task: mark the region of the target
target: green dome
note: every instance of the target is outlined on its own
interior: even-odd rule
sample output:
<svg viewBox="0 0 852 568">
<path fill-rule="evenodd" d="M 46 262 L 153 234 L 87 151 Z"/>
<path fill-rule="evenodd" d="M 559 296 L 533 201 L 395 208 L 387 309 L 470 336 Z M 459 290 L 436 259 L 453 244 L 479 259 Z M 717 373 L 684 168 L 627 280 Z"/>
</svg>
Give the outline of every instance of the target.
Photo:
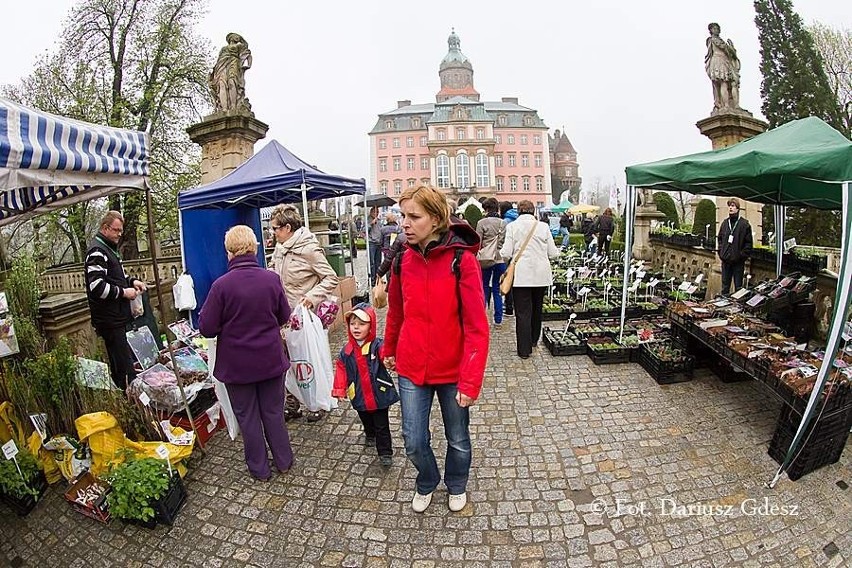
<svg viewBox="0 0 852 568">
<path fill-rule="evenodd" d="M 460 39 L 453 29 L 448 39 L 449 51 L 443 60 L 440 65 L 440 70 L 456 67 L 461 67 L 472 70 L 472 65 L 465 55 L 460 50 Z"/>
</svg>

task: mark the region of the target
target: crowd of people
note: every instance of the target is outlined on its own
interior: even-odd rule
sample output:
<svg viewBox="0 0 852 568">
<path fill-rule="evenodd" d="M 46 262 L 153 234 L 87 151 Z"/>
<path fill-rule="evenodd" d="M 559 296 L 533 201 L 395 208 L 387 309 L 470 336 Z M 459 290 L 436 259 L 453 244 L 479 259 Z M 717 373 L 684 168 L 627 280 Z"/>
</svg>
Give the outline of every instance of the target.
<svg viewBox="0 0 852 568">
<path fill-rule="evenodd" d="M 449 510 L 460 511 L 467 503 L 467 484 L 471 467 L 470 410 L 480 395 L 489 347 L 489 311 L 495 326 L 501 326 L 505 316 L 514 316 L 517 356 L 527 360 L 540 339 L 542 302 L 553 279 L 549 261 L 559 254 L 548 224 L 537 219 L 533 203 L 524 199 L 514 206 L 489 197 L 482 204 L 485 215 L 474 227 L 454 214 L 455 206 L 437 189 L 424 185 L 406 190 L 399 199 L 400 219 L 394 211 L 382 215 L 373 207 L 365 224 L 361 224 L 368 242 L 372 282 L 386 286 L 388 304 L 383 337 L 379 332 L 376 308 L 362 303 L 345 313 L 347 340 L 337 357 L 330 396 L 350 401 L 364 428 L 364 445 L 375 446 L 382 467 L 394 464 L 389 408 L 399 401 L 405 454 L 418 472 L 411 507 L 416 513 L 426 511 L 441 480 L 447 488 Z M 273 474 L 268 455 L 278 472 L 286 472 L 294 462 L 286 421 L 302 414 L 298 400 L 288 392 L 283 380 L 291 364 L 285 341 L 298 305 L 312 310 L 329 297 L 339 281 L 315 235 L 305 227 L 298 209 L 290 204 L 275 207 L 269 221 L 274 247 L 268 270 L 258 264 L 258 240 L 252 228 L 240 224 L 228 230 L 223 241 L 228 260 L 227 272 L 214 282 L 200 312 L 198 326 L 202 336 L 218 338 L 214 375 L 225 384 L 244 442 L 245 458 L 249 474 L 266 482 Z M 117 251 L 123 220 L 117 212 L 107 214 L 87 256 L 87 281 L 94 322 L 107 343 L 111 370 L 117 385 L 124 386 L 133 379 L 132 357 L 123 335 L 130 300 L 145 289 L 144 283 L 126 277 Z M 447 444 L 442 473 L 431 444 L 430 413 L 437 397 Z M 500 287 L 506 272 L 515 274 L 510 286 Z M 308 421 L 321 420 L 323 412 L 308 412 Z M 599 230 L 602 235 L 613 226 L 601 221 Z"/>
</svg>

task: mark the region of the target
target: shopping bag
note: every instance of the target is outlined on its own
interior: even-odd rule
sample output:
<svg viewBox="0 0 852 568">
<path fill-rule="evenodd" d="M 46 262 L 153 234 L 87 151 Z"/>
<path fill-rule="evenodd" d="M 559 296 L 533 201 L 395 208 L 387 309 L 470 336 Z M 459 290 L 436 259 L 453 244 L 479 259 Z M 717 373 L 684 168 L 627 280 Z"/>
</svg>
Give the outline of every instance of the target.
<svg viewBox="0 0 852 568">
<path fill-rule="evenodd" d="M 507 295 L 512 289 L 513 285 L 515 269 L 515 264 L 513 261 L 508 267 L 506 271 L 501 275 L 500 280 L 500 290 L 503 295 Z"/>
<path fill-rule="evenodd" d="M 388 302 L 386 283 L 379 279 L 372 290 L 373 300 L 372 304 L 375 309 L 380 309 L 386 307 Z"/>
<path fill-rule="evenodd" d="M 175 309 L 179 311 L 195 310 L 197 303 L 194 291 L 194 282 L 192 278 L 189 274 L 183 273 L 178 278 L 173 287 L 173 292 Z"/>
<path fill-rule="evenodd" d="M 226 386 L 213 375 L 213 371 L 215 367 L 217 344 L 217 338 L 208 339 L 208 363 L 209 375 L 212 379 L 214 383 L 214 388 L 217 400 L 219 401 L 229 436 L 233 440 L 235 441 L 240 432 L 238 423 L 232 407 Z"/>
<path fill-rule="evenodd" d="M 328 411 L 337 407 L 337 401 L 331 395 L 333 380 L 333 367 L 327 333 L 318 317 L 311 311 L 300 304 L 295 308 L 295 316 L 301 325 L 291 327 L 285 338 L 290 358 L 290 367 L 287 372 L 285 382 L 287 390 L 292 394 L 312 413 L 321 410 Z"/>
</svg>

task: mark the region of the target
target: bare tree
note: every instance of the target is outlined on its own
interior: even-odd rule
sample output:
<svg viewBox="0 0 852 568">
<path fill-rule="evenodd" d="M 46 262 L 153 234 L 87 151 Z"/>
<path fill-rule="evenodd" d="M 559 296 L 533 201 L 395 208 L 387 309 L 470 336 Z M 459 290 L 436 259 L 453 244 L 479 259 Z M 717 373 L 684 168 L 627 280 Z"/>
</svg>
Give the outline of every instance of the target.
<svg viewBox="0 0 852 568">
<path fill-rule="evenodd" d="M 824 70 L 830 87 L 833 92 L 845 123 L 847 137 L 852 131 L 852 30 L 847 28 L 835 29 L 817 22 L 808 28 L 817 49 L 822 57 Z"/>
</svg>

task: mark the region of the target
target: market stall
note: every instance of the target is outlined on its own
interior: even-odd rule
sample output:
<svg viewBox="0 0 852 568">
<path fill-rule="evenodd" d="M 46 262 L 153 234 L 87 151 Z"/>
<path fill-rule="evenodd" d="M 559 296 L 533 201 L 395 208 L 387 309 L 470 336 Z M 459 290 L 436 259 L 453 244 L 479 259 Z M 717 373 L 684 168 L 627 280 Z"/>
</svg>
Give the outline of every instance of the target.
<svg viewBox="0 0 852 568">
<path fill-rule="evenodd" d="M 147 180 L 149 169 L 148 138 L 146 133 L 91 124 L 39 111 L 0 98 L 0 226 L 89 200 L 129 191 L 146 191 L 149 247 L 160 305 L 164 306 L 154 243 L 151 195 Z M 105 459 L 116 459 L 115 450 L 119 448 L 150 457 L 153 462 L 147 470 L 167 485 L 174 479 L 172 462 L 188 455 L 192 447 L 156 442 L 138 442 L 127 439 L 114 418 L 105 411 L 76 417 L 77 435 L 91 447 L 91 471 L 98 474 L 105 466 Z M 31 452 L 55 451 L 76 453 L 66 446 L 69 431 L 45 440 L 43 425 L 31 415 L 36 431 L 27 441 L 30 448 L 18 447 L 13 440 L 4 445 L 4 456 L 14 461 L 20 476 L 33 492 L 19 502 L 18 514 L 27 514 L 46 487 L 45 479 L 47 464 L 43 475 L 35 467 Z M 175 369 L 176 382 L 184 408 L 191 417 L 180 376 Z M 85 510 L 97 517 L 87 498 L 75 494 L 72 498 L 86 500 Z M 19 445 L 23 442 L 23 427 L 16 430 Z M 80 490 L 95 497 L 90 484 Z M 66 472 L 58 462 L 52 466 L 55 474 L 58 465 L 64 476 Z M 3 493 L 4 500 L 16 498 Z M 136 490 L 150 489 L 136 484 Z M 98 454 L 96 447 L 108 450 Z"/>
<path fill-rule="evenodd" d="M 366 185 L 363 179 L 352 179 L 325 173 L 297 157 L 273 139 L 252 157 L 223 178 L 202 186 L 181 192 L 178 196 L 181 230 L 181 241 L 184 270 L 192 276 L 199 308 L 193 312 L 193 321 L 197 321 L 198 312 L 214 280 L 227 271 L 227 259 L 221 239 L 227 229 L 236 224 L 244 224 L 254 228 L 259 242 L 264 242 L 259 209 L 285 203 L 303 203 L 303 219 L 308 227 L 307 201 L 365 193 Z M 262 266 L 266 266 L 262 248 L 257 256 Z"/>
<path fill-rule="evenodd" d="M 637 187 L 711 195 L 731 196 L 780 207 L 789 206 L 841 209 L 843 213 L 842 261 L 833 313 L 824 356 L 815 385 L 786 455 L 770 485 L 774 485 L 792 461 L 810 423 L 820 411 L 816 403 L 820 398 L 841 341 L 841 333 L 848 316 L 852 283 L 852 244 L 852 216 L 850 212 L 850 186 L 852 182 L 852 142 L 818 118 L 811 117 L 791 122 L 728 148 L 626 167 L 628 197 L 625 218 L 634 219 Z M 626 250 L 632 246 L 632 223 L 627 223 Z M 778 223 L 776 241 L 780 247 L 783 240 L 783 223 Z M 625 278 L 622 295 L 626 305 L 629 284 Z M 625 274 L 630 260 L 629 255 L 625 255 Z M 776 220 L 784 216 L 776 213 Z"/>
</svg>

